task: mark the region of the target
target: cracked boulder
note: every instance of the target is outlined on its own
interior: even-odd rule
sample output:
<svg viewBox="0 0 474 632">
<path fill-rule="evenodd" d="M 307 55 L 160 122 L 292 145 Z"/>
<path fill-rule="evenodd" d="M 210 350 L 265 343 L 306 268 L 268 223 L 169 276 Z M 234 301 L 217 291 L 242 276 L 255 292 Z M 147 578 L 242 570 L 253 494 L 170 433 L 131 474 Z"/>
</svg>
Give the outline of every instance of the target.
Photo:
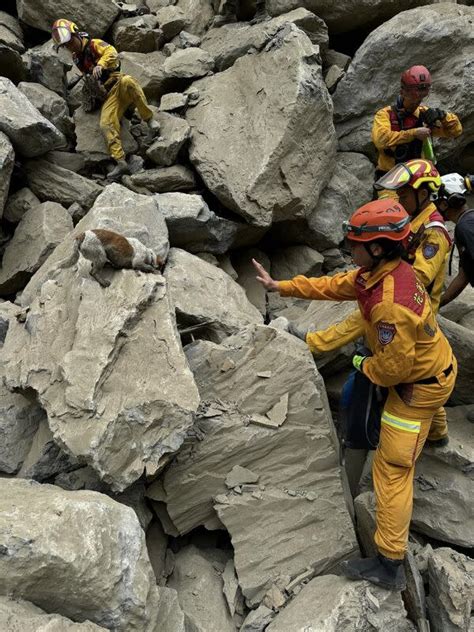
<svg viewBox="0 0 474 632">
<path fill-rule="evenodd" d="M 202 398 L 208 404 L 200 409 L 195 428 L 196 436 L 188 438 L 178 456 L 165 473 L 161 495 L 153 496 L 165 503 L 172 522 L 180 533 L 186 533 L 200 525 L 210 529 L 226 528 L 231 535 L 235 553 L 235 564 L 240 586 L 249 604 L 256 607 L 280 576 L 285 578 L 285 586 L 311 566 L 313 574 L 324 572 L 357 551 L 357 543 L 345 501 L 337 455 L 333 441 L 332 424 L 323 383 L 304 344 L 293 337 L 269 327 L 253 325 L 245 328 L 219 345 L 206 341 L 198 341 L 188 346 L 186 353 Z M 243 467 L 254 476 L 239 480 L 230 493 L 228 487 L 236 471 L 241 472 Z"/>
<path fill-rule="evenodd" d="M 52 39 L 48 39 L 44 44 L 32 47 L 27 50 L 22 57 L 28 71 L 28 80 L 36 82 L 64 97 L 66 90 L 66 71 L 72 67 L 72 62 L 63 61 L 64 58 L 56 51 Z M 70 93 L 66 98 L 70 99 Z"/>
<path fill-rule="evenodd" d="M 39 83 L 27 82 L 22 82 L 18 85 L 18 89 L 22 92 L 44 117 L 50 121 L 54 126 L 68 138 L 74 135 L 74 124 L 72 119 L 69 114 L 69 108 L 64 98 Z"/>
<path fill-rule="evenodd" d="M 210 29 L 202 40 L 202 48 L 207 51 L 215 58 L 217 71 L 221 71 L 227 69 L 239 58 L 248 53 L 260 52 L 275 36 L 283 25 L 287 23 L 293 23 L 308 35 L 313 44 L 317 44 L 322 47 L 327 47 L 328 41 L 327 27 L 321 19 L 306 9 L 300 8 L 268 21 L 258 22 L 254 24 L 243 22 L 225 25 L 219 28 Z"/>
<path fill-rule="evenodd" d="M 203 329 L 212 339 L 219 341 L 227 336 L 236 332 L 250 323 L 262 323 L 263 319 L 260 313 L 248 300 L 243 289 L 224 271 L 192 254 L 176 248 L 171 248 L 165 272 L 165 276 L 168 284 L 171 301 L 174 306 L 178 323 L 183 326 L 201 325 Z"/>
<path fill-rule="evenodd" d="M 23 217 L 17 227 L 11 240 L 6 247 L 0 271 L 0 296 L 7 296 L 23 289 L 35 272 L 39 269 L 56 247 L 73 228 L 73 223 L 70 215 L 64 207 L 54 202 L 46 202 L 29 210 Z"/>
<path fill-rule="evenodd" d="M 326 575 L 314 579 L 302 589 L 292 602 L 277 615 L 265 630 L 269 632 L 309 631 L 320 632 L 349 632 L 370 630 L 376 632 L 415 632 L 416 628 L 406 617 L 406 612 L 399 592 L 391 592 L 363 581 L 353 581 L 333 575 Z"/>
<path fill-rule="evenodd" d="M 92 0 L 61 0 L 60 8 L 56 0 L 43 0 L 40 5 L 36 0 L 17 0 L 17 10 L 19 19 L 30 26 L 50 33 L 51 26 L 58 16 L 59 7 L 64 16 L 80 25 L 82 30 L 90 33 L 92 37 L 102 36 L 109 28 L 119 13 L 119 7 L 111 0 L 101 0 L 100 4 Z"/>
<path fill-rule="evenodd" d="M 155 632 L 156 617 L 159 595 L 152 569 L 146 552 L 145 537 L 134 511 L 103 494 L 87 491 L 68 492 L 52 485 L 42 485 L 31 481 L 0 479 L 0 530 L 2 545 L 2 555 L 0 559 L 0 594 L 30 600 L 38 607 L 79 622 L 88 620 L 100 626 L 120 632 Z"/>
<path fill-rule="evenodd" d="M 427 602 L 432 632 L 462 632 L 471 630 L 471 610 L 474 604 L 474 560 L 449 548 L 437 548 L 428 559 L 429 593 Z"/>
<path fill-rule="evenodd" d="M 454 140 L 441 139 L 435 142 L 435 152 L 438 158 L 455 157 L 472 140 L 474 129 L 474 110 L 471 96 L 474 90 L 474 74 L 465 62 L 465 58 L 472 58 L 474 54 L 474 35 L 472 27 L 474 16 L 474 7 L 448 3 L 438 3 L 402 12 L 372 31 L 357 51 L 345 76 L 340 82 L 333 97 L 336 128 L 341 150 L 373 154 L 374 150 L 371 141 L 371 131 L 374 115 L 377 109 L 394 103 L 398 93 L 401 71 L 412 66 L 415 60 L 428 66 L 434 79 L 429 98 L 430 105 L 455 112 L 460 117 L 463 127 L 463 134 Z M 388 50 L 397 50 L 397 63 L 393 64 Z M 452 50 L 452 41 L 457 42 L 456 51 Z M 455 76 L 452 69 L 457 68 Z"/>
<path fill-rule="evenodd" d="M 65 144 L 65 139 L 62 133 L 36 109 L 26 96 L 8 79 L 0 76 L 0 130 L 8 136 L 15 149 L 20 155 L 30 158 L 43 154 L 52 149 Z"/>
<path fill-rule="evenodd" d="M 2 132 L 0 132 L 0 217 L 2 216 L 9 192 L 10 181 L 13 170 L 15 158 L 15 153 L 8 137 Z"/>
<path fill-rule="evenodd" d="M 306 35 L 292 24 L 286 24 L 258 55 L 243 56 L 228 70 L 194 83 L 200 97 L 195 106 L 187 108 L 186 117 L 192 128 L 190 158 L 208 188 L 226 207 L 240 215 L 253 225 L 269 227 L 271 222 L 304 215 L 314 206 L 331 173 L 336 149 L 336 141 L 332 121 L 332 103 L 323 81 L 318 52 Z"/>
<path fill-rule="evenodd" d="M 99 632 L 107 629 L 88 621 L 81 623 L 77 623 L 57 614 L 48 614 L 30 602 L 9 598 L 11 597 L 0 597 L 0 629 L 10 632 Z"/>
</svg>

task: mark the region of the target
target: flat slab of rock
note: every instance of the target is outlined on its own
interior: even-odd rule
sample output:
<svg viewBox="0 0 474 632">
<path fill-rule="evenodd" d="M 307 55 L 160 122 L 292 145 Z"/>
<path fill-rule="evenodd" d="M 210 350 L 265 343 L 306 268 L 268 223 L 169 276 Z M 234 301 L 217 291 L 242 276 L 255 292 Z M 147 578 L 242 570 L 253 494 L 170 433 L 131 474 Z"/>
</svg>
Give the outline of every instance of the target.
<svg viewBox="0 0 474 632">
<path fill-rule="evenodd" d="M 72 119 L 69 114 L 69 109 L 65 99 L 40 83 L 28 82 L 22 82 L 18 85 L 18 89 L 23 93 L 45 118 L 46 118 L 59 130 L 67 137 L 71 137 L 74 133 L 74 124 Z"/>
<path fill-rule="evenodd" d="M 94 37 L 102 36 L 107 30 L 119 13 L 119 8 L 110 0 L 102 0 L 99 5 L 93 0 L 64 0 L 61 5 L 61 12 Z M 49 33 L 53 22 L 58 18 L 58 6 L 56 0 L 46 0 L 39 5 L 35 0 L 18 0 L 17 5 L 18 16 L 20 20 L 31 26 Z"/>
<path fill-rule="evenodd" d="M 0 597 L 0 628 L 6 632 L 99 632 L 107 629 L 88 621 L 83 623 L 76 623 L 58 614 L 48 614 L 33 604 L 29 602 L 21 600 L 15 600 L 8 597 Z"/>
<path fill-rule="evenodd" d="M 339 632 L 357 630 L 373 630 L 379 632 L 415 632 L 416 628 L 407 618 L 400 593 L 387 591 L 366 582 L 354 581 L 333 575 L 326 575 L 311 580 L 285 609 L 279 613 L 266 629 L 266 632 L 288 632 L 292 630 L 312 630 L 319 632 Z"/>
<path fill-rule="evenodd" d="M 194 83 L 200 97 L 196 105 L 187 109 L 186 116 L 192 130 L 190 157 L 210 191 L 228 208 L 242 216 L 250 223 L 260 226 L 269 226 L 273 220 L 282 220 L 307 213 L 315 204 L 331 173 L 336 147 L 333 129 L 331 101 L 323 81 L 316 48 L 304 33 L 292 24 L 286 24 L 260 54 L 242 57 L 228 70 Z"/>
<path fill-rule="evenodd" d="M 54 148 L 65 145 L 65 139 L 62 133 L 34 107 L 27 97 L 8 79 L 0 76 L 0 131 L 7 135 L 17 152 L 21 155 L 29 158 L 41 155 Z"/>
<path fill-rule="evenodd" d="M 172 165 L 174 166 L 152 169 L 148 169 L 140 173 L 131 176 L 131 182 L 138 187 L 143 187 L 151 192 L 158 193 L 162 193 L 180 191 L 189 191 L 194 189 L 196 185 L 196 181 L 194 173 L 188 168 L 182 165 Z"/>
<path fill-rule="evenodd" d="M 174 164 L 180 151 L 190 136 L 190 128 L 188 123 L 182 118 L 163 112 L 159 112 L 155 119 L 160 123 L 160 137 L 154 141 L 147 151 L 147 155 L 156 165 L 165 167 Z"/>
<path fill-rule="evenodd" d="M 0 593 L 23 599 L 27 597 L 39 607 L 80 622 L 88 620 L 106 628 L 124 632 L 152 632 L 154 626 L 159 597 L 152 569 L 147 556 L 144 535 L 134 511 L 128 507 L 96 492 L 82 491 L 68 492 L 54 486 L 37 484 L 31 481 L 0 479 L 0 529 L 4 554 L 0 561 Z"/>
<path fill-rule="evenodd" d="M 41 201 L 51 200 L 68 207 L 75 202 L 79 203 L 83 208 L 88 209 L 92 206 L 95 200 L 104 189 L 94 181 L 46 160 L 26 161 L 25 168 L 28 185 Z"/>
<path fill-rule="evenodd" d="M 0 295 L 4 296 L 13 294 L 24 287 L 32 276 L 36 272 L 57 246 L 73 228 L 73 223 L 70 215 L 64 207 L 54 202 L 46 202 L 27 211 L 19 223 L 11 240 L 6 247 L 0 272 Z"/>
<path fill-rule="evenodd" d="M 260 313 L 248 300 L 243 289 L 227 274 L 219 268 L 183 250 L 171 248 L 165 272 L 171 299 L 176 311 L 178 322 L 189 324 L 204 324 L 215 340 L 218 341 L 235 332 L 250 323 L 262 323 L 263 319 Z"/>
</svg>

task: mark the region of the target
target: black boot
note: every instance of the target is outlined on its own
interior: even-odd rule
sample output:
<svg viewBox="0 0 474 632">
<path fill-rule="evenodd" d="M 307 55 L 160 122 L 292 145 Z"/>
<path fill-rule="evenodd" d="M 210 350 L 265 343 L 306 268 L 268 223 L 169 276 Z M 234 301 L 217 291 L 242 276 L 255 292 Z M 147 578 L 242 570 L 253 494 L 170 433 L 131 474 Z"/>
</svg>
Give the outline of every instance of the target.
<svg viewBox="0 0 474 632">
<path fill-rule="evenodd" d="M 341 569 L 343 574 L 350 579 L 361 580 L 365 580 L 389 590 L 401 591 L 405 589 L 406 585 L 406 578 L 402 560 L 396 560 L 390 559 L 378 554 L 377 557 L 345 561 L 341 563 Z"/>
<path fill-rule="evenodd" d="M 425 444 L 429 447 L 438 448 L 447 446 L 449 443 L 449 438 L 450 437 L 446 436 L 435 440 L 426 439 Z"/>
</svg>

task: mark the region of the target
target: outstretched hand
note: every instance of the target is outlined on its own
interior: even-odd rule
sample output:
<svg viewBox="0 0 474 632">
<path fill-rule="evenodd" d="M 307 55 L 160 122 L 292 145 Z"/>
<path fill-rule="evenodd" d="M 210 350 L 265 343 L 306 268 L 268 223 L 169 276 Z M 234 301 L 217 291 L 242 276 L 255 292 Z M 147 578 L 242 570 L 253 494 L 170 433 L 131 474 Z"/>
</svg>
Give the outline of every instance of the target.
<svg viewBox="0 0 474 632">
<path fill-rule="evenodd" d="M 256 279 L 260 282 L 267 291 L 273 292 L 278 291 L 278 284 L 270 275 L 261 264 L 254 259 L 251 259 L 257 273 Z"/>
<path fill-rule="evenodd" d="M 92 72 L 93 76 L 96 80 L 99 80 L 101 78 L 103 69 L 100 65 L 98 65 L 94 67 Z"/>
</svg>

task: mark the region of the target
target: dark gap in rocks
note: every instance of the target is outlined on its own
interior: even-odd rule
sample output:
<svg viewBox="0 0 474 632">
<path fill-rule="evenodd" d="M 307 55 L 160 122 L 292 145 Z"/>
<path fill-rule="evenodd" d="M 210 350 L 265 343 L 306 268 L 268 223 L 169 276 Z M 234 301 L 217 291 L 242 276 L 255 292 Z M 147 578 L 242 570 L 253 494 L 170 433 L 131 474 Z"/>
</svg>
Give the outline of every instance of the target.
<svg viewBox="0 0 474 632">
<path fill-rule="evenodd" d="M 203 527 L 198 527 L 185 535 L 181 536 L 169 536 L 169 547 L 175 555 L 182 549 L 189 545 L 193 545 L 202 550 L 209 549 L 219 549 L 232 552 L 233 558 L 233 549 L 230 536 L 228 532 L 224 530 L 216 530 L 210 531 Z"/>
<path fill-rule="evenodd" d="M 8 13 L 16 18 L 18 17 L 17 11 L 16 8 L 16 0 L 3 0 L 2 3 L 0 10 L 5 12 Z"/>
<path fill-rule="evenodd" d="M 29 49 L 34 47 L 45 43 L 52 38 L 51 37 L 50 33 L 44 31 L 30 26 L 22 22 L 21 23 L 24 35 L 25 47 Z"/>
<path fill-rule="evenodd" d="M 378 25 L 373 25 L 370 27 L 364 26 L 366 27 L 342 33 L 333 34 L 329 33 L 329 48 L 353 57 L 358 49 L 360 47 L 367 37 Z"/>
</svg>

